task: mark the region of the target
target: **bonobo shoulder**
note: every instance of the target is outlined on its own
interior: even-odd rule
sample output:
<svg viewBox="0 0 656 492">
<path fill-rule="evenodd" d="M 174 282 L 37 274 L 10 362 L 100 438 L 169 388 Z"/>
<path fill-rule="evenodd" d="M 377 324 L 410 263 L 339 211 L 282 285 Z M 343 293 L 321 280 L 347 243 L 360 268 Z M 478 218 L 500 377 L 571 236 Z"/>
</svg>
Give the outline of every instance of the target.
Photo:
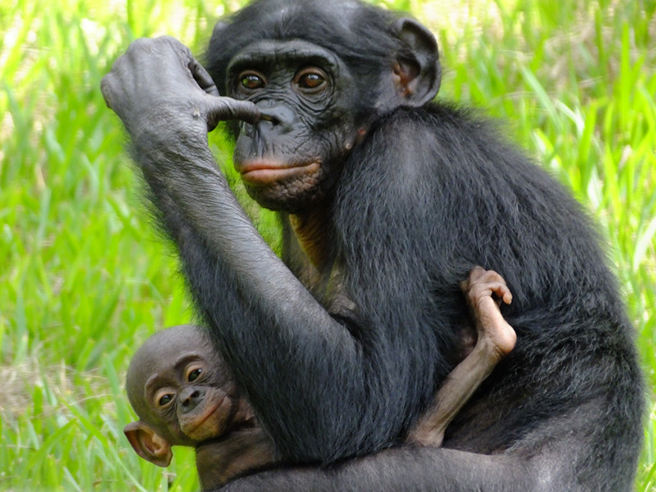
<svg viewBox="0 0 656 492">
<path fill-rule="evenodd" d="M 436 143 L 438 134 L 453 124 L 458 124 L 458 107 L 431 102 L 419 107 L 413 107 L 401 106 L 392 111 L 381 116 L 373 123 L 363 144 L 370 146 L 374 145 L 376 149 L 383 149 L 394 154 L 407 152 L 414 147 L 422 151 L 423 155 L 428 158 L 433 154 L 428 150 Z M 395 135 L 392 140 L 389 135 Z"/>
<path fill-rule="evenodd" d="M 379 118 L 371 128 L 366 138 L 350 157 L 344 176 L 345 181 L 355 180 L 370 183 L 375 182 L 383 197 L 391 193 L 410 201 L 413 195 L 420 196 L 423 203 L 432 202 L 439 196 L 456 202 L 460 200 L 459 195 L 447 191 L 460 188 L 463 179 L 472 185 L 478 192 L 486 195 L 490 178 L 506 189 L 508 183 L 549 180 L 541 169 L 533 164 L 504 134 L 497 123 L 481 115 L 478 111 L 460 107 L 456 104 L 440 101 L 426 104 L 418 108 L 401 107 Z M 384 154 L 385 159 L 369 159 Z M 351 183 L 347 187 L 358 186 Z M 404 189 L 408 196 L 403 195 Z"/>
<path fill-rule="evenodd" d="M 490 118 L 481 111 L 474 108 L 461 105 L 455 102 L 439 99 L 425 104 L 420 107 L 399 107 L 392 113 L 383 116 L 380 120 L 382 124 L 390 121 L 397 122 L 401 125 L 416 126 L 420 126 L 432 129 L 439 129 L 443 128 L 456 129 L 461 129 L 467 126 L 473 126 L 487 129 L 491 129 L 495 126 L 488 123 Z"/>
<path fill-rule="evenodd" d="M 525 165 L 535 168 L 508 135 L 503 123 L 495 120 L 474 108 L 462 106 L 456 103 L 441 100 L 428 103 L 418 108 L 401 107 L 379 119 L 372 129 L 372 133 L 406 135 L 405 145 L 416 146 L 422 149 L 426 158 L 442 160 L 449 156 L 443 152 L 450 150 L 463 155 L 463 149 L 470 151 L 464 154 L 483 165 L 491 163 L 484 153 L 493 151 L 503 153 L 508 160 L 520 161 Z M 383 140 L 382 145 L 398 146 L 400 141 L 396 138 Z M 484 149 L 483 154 L 474 155 L 477 149 Z"/>
</svg>

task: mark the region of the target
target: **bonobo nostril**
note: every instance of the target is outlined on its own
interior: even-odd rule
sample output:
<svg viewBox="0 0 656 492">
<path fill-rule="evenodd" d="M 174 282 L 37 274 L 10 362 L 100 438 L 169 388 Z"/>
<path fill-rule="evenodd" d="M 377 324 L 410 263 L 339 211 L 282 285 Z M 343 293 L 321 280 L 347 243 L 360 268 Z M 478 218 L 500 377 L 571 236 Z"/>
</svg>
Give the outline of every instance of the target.
<svg viewBox="0 0 656 492">
<path fill-rule="evenodd" d="M 200 389 L 194 388 L 187 388 L 181 392 L 179 397 L 180 401 L 181 408 L 184 413 L 189 412 L 195 409 L 203 400 L 205 396 L 205 391 Z"/>
<path fill-rule="evenodd" d="M 263 112 L 260 112 L 260 120 L 269 121 L 274 122 L 274 117 L 271 115 L 267 114 Z"/>
<path fill-rule="evenodd" d="M 198 398 L 200 394 L 198 390 L 197 390 L 193 392 L 186 401 L 192 400 Z"/>
<path fill-rule="evenodd" d="M 281 125 L 284 127 L 291 127 L 295 120 L 295 115 L 291 108 L 284 105 L 278 104 L 272 106 L 265 101 L 256 104 L 256 105 L 260 113 L 260 121 L 266 121 L 276 126 Z"/>
</svg>

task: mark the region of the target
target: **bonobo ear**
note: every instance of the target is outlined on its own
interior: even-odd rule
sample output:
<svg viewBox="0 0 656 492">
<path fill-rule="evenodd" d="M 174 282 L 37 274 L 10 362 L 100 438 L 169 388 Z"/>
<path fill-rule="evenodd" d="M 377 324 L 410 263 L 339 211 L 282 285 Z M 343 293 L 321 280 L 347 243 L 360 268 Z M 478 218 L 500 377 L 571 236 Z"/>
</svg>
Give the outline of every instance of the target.
<svg viewBox="0 0 656 492">
<path fill-rule="evenodd" d="M 172 457 L 171 444 L 164 438 L 159 435 L 156 431 L 146 424 L 140 421 L 127 424 L 124 429 L 125 434 L 136 453 L 142 458 L 160 467 L 166 467 L 170 464 Z"/>
<path fill-rule="evenodd" d="M 432 100 L 438 92 L 441 80 L 441 69 L 437 43 L 433 34 L 426 28 L 414 19 L 402 18 L 394 22 L 389 29 L 400 39 L 406 48 L 397 55 L 397 63 L 394 69 L 394 81 L 399 95 L 403 100 L 399 102 L 402 105 L 418 107 Z"/>
</svg>

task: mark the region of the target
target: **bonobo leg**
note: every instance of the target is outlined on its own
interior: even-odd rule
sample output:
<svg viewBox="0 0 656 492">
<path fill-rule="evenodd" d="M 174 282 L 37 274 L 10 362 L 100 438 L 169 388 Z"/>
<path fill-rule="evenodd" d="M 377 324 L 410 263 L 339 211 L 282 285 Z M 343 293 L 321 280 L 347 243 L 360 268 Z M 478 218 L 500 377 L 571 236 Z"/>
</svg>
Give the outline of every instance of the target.
<svg viewBox="0 0 656 492">
<path fill-rule="evenodd" d="M 493 456 L 481 455 L 443 448 L 415 447 L 405 446 L 384 451 L 372 456 L 357 459 L 328 469 L 302 468 L 266 471 L 231 482 L 220 490 L 224 492 L 253 492 L 266 490 L 292 492 L 320 491 L 325 492 L 468 492 L 557 491 L 574 489 L 559 487 L 557 483 L 541 486 L 540 470 L 536 463 L 514 456 L 497 455 Z"/>
<path fill-rule="evenodd" d="M 473 350 L 447 377 L 444 383 L 436 395 L 433 407 L 419 421 L 415 428 L 409 433 L 408 442 L 428 446 L 440 447 L 445 431 L 451 421 L 480 385 L 490 374 L 499 361 L 513 349 L 516 341 L 516 335 L 512 327 L 506 322 L 492 296 L 494 294 L 503 302 L 510 304 L 512 296 L 503 278 L 495 271 L 487 271 L 480 267 L 476 267 L 470 273 L 468 279 L 461 284 L 476 324 L 477 340 Z"/>
</svg>

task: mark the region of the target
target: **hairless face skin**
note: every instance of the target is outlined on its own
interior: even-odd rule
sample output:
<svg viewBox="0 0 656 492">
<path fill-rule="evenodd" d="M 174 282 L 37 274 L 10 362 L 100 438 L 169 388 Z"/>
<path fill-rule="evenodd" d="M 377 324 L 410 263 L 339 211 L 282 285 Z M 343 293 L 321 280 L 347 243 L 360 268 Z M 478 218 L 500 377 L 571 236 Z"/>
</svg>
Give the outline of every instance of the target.
<svg viewBox="0 0 656 492">
<path fill-rule="evenodd" d="M 237 477 L 275 464 L 272 443 L 255 421 L 247 401 L 240 395 L 221 358 L 213 348 L 205 329 L 192 325 L 181 325 L 155 334 L 141 346 L 131 361 L 126 384 L 129 399 L 140 420 L 126 425 L 124 433 L 139 456 L 159 466 L 167 467 L 172 459 L 172 445 L 194 446 L 196 450 L 197 468 L 203 490 L 212 490 Z M 515 332 L 501 316 L 498 303 L 510 304 L 512 296 L 503 279 L 496 272 L 475 268 L 461 287 L 467 298 L 477 330 L 476 342 L 468 356 L 451 373 L 436 395 L 434 404 L 408 436 L 407 441 L 416 445 L 437 447 L 441 445 L 446 427 L 500 360 L 513 349 L 516 339 Z"/>
</svg>

